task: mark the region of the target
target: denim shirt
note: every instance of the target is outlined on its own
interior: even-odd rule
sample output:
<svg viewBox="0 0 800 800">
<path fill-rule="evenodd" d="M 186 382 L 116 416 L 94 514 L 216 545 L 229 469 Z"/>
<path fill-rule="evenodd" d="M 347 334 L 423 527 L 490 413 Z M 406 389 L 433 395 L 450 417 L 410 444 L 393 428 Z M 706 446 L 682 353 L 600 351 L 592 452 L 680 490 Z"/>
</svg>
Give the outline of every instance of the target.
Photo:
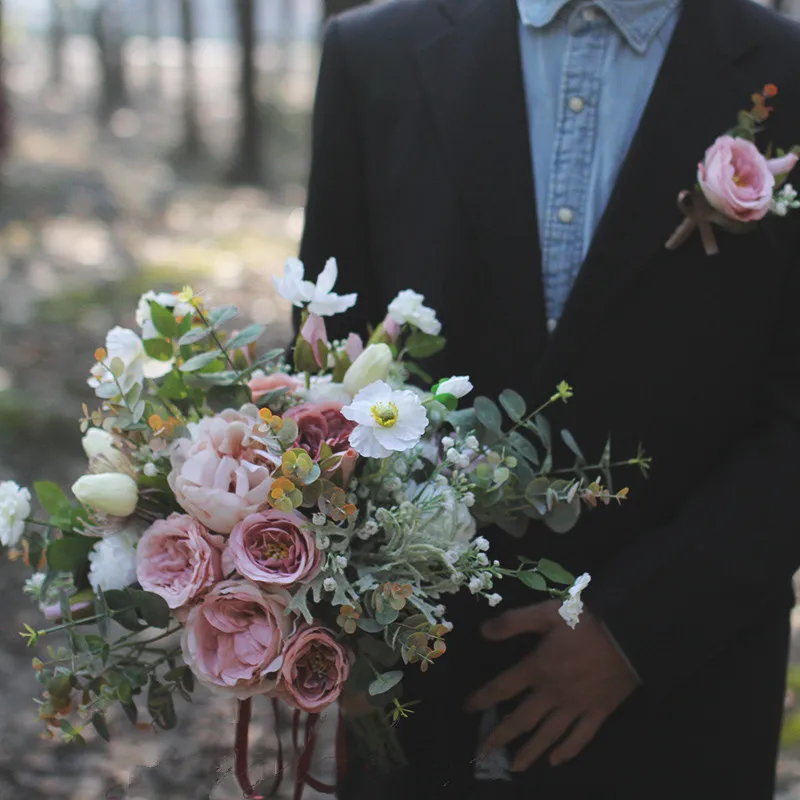
<svg viewBox="0 0 800 800">
<path fill-rule="evenodd" d="M 519 35 L 534 174 L 548 329 L 553 332 L 587 253 L 596 228 L 602 216 L 652 90 L 678 19 L 680 0 L 517 0 L 520 18 Z M 505 751 L 497 751 L 477 760 L 475 778 L 489 780 L 510 780 L 509 761 Z M 485 737 L 500 721 L 496 709 L 484 716 L 480 736 Z"/>
<path fill-rule="evenodd" d="M 546 306 L 551 330 L 555 327 L 601 218 L 651 92 L 678 19 L 679 0 L 518 0 L 520 19 L 519 34 L 535 181 Z"/>
</svg>

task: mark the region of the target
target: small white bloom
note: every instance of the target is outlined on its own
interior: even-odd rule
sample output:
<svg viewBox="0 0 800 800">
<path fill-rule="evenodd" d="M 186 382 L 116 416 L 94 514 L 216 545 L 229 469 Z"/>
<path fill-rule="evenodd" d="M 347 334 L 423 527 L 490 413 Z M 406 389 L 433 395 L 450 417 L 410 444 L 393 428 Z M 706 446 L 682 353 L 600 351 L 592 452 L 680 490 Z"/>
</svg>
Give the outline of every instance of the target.
<svg viewBox="0 0 800 800">
<path fill-rule="evenodd" d="M 336 566 L 341 569 L 345 569 L 348 565 L 348 560 L 345 556 L 339 555 L 335 559 Z"/>
<path fill-rule="evenodd" d="M 579 622 L 580 616 L 583 611 L 584 606 L 579 596 L 577 597 L 569 596 L 562 604 L 559 609 L 559 614 L 565 621 L 570 628 L 574 630 Z"/>
<path fill-rule="evenodd" d="M 454 447 L 455 443 L 454 439 L 448 436 L 442 437 L 441 443 L 444 450 L 447 451 Z"/>
<path fill-rule="evenodd" d="M 411 290 L 402 290 L 388 307 L 388 313 L 392 320 L 400 325 L 408 323 L 416 327 L 424 333 L 431 335 L 438 335 L 441 330 L 441 324 L 438 320 L 434 310 L 424 305 L 424 296 Z"/>
<path fill-rule="evenodd" d="M 137 570 L 136 547 L 140 537 L 137 531 L 128 529 L 121 532 L 109 535 L 98 541 L 93 550 L 89 555 L 90 566 L 89 580 L 96 593 L 100 589 L 106 591 L 122 589 L 137 581 Z"/>
<path fill-rule="evenodd" d="M 325 515 L 318 512 L 319 513 L 314 513 L 312 517 L 312 521 L 313 525 L 318 526 L 322 526 L 326 524 L 327 519 Z"/>
<path fill-rule="evenodd" d="M 392 351 L 387 344 L 377 343 L 368 346 L 348 369 L 344 377 L 342 385 L 350 396 L 354 396 L 371 384 L 377 381 L 385 381 L 389 374 L 393 361 Z"/>
<path fill-rule="evenodd" d="M 454 447 L 450 447 L 446 452 L 446 459 L 448 463 L 455 465 L 460 459 L 460 455 L 458 451 Z"/>
<path fill-rule="evenodd" d="M 191 303 L 179 300 L 177 296 L 166 292 L 147 291 L 139 300 L 135 315 L 136 321 L 142 331 L 142 339 L 147 340 L 160 337 L 152 321 L 151 301 L 173 312 L 173 315 L 181 317 L 194 311 Z"/>
<path fill-rule="evenodd" d="M 124 517 L 130 516 L 135 510 L 138 500 L 138 487 L 136 481 L 128 475 L 120 473 L 106 473 L 94 475 L 86 475 L 78 479 L 72 487 L 72 492 L 80 502 L 96 510 L 113 516 Z"/>
<path fill-rule="evenodd" d="M 150 477 L 156 477 L 158 474 L 158 468 L 155 464 L 151 462 L 147 462 L 143 468 L 143 472 L 145 476 Z"/>
<path fill-rule="evenodd" d="M 494 560 L 492 563 L 493 567 L 498 568 L 502 565 L 501 564 L 499 560 Z"/>
<path fill-rule="evenodd" d="M 330 592 L 335 591 L 338 585 L 336 580 L 332 576 L 324 579 L 323 586 L 324 590 Z"/>
<path fill-rule="evenodd" d="M 356 423 L 356 427 L 350 435 L 350 444 L 360 455 L 371 458 L 386 458 L 394 452 L 409 450 L 418 444 L 428 425 L 427 414 L 417 395 L 410 391 L 395 391 L 382 381 L 377 381 L 358 393 L 351 404 L 343 408 L 341 412 L 345 418 Z"/>
<path fill-rule="evenodd" d="M 457 399 L 461 399 L 473 390 L 473 386 L 468 376 L 454 376 L 441 382 L 436 390 L 436 395 L 447 394 L 451 395 Z"/>
<path fill-rule="evenodd" d="M 479 593 L 483 589 L 484 583 L 482 579 L 478 576 L 474 576 L 470 578 L 468 586 L 470 593 L 475 594 Z"/>
<path fill-rule="evenodd" d="M 489 566 L 489 561 L 488 557 L 485 553 L 481 552 L 476 555 L 476 562 L 479 566 L 483 566 L 485 567 Z"/>
<path fill-rule="evenodd" d="M 346 311 L 356 303 L 357 294 L 337 295 L 332 291 L 338 277 L 338 267 L 335 259 L 329 259 L 315 283 L 305 280 L 305 269 L 303 263 L 294 257 L 286 262 L 283 277 L 273 277 L 276 292 L 299 308 L 308 303 L 308 311 L 321 316 L 331 316 Z"/>
<path fill-rule="evenodd" d="M 114 447 L 114 439 L 113 435 L 101 428 L 93 427 L 88 429 L 82 440 L 83 449 L 90 461 L 92 472 L 119 471 L 123 472 L 130 469 L 130 461 L 121 451 Z"/>
<path fill-rule="evenodd" d="M 454 628 L 453 623 L 449 621 L 444 620 L 440 623 L 448 632 L 452 632 L 453 628 Z"/>
<path fill-rule="evenodd" d="M 454 585 L 459 586 L 463 584 L 466 580 L 466 575 L 461 572 L 455 572 L 451 577 L 451 581 Z"/>
<path fill-rule="evenodd" d="M 395 492 L 399 491 L 402 487 L 402 482 L 399 477 L 395 476 L 390 476 L 385 480 L 384 485 L 385 489 L 390 492 Z"/>
<path fill-rule="evenodd" d="M 317 545 L 318 549 L 322 551 L 326 550 L 330 547 L 331 541 L 329 537 L 325 535 L 322 536 L 318 535 L 317 538 Z"/>
<path fill-rule="evenodd" d="M 478 536 L 474 541 L 474 545 L 475 549 L 481 552 L 487 552 L 490 548 L 489 540 L 482 536 Z"/>
<path fill-rule="evenodd" d="M 476 450 L 480 447 L 478 439 L 472 435 L 467 437 L 465 441 L 465 445 L 468 449 L 472 450 Z"/>
<path fill-rule="evenodd" d="M 787 216 L 788 212 L 788 208 L 787 204 L 779 200 L 773 200 L 771 206 L 772 212 L 778 216 L 783 217 Z"/>
<path fill-rule="evenodd" d="M 482 582 L 484 588 L 491 588 L 492 584 L 493 577 L 491 573 L 487 572 L 480 573 L 480 578 Z"/>
<path fill-rule="evenodd" d="M 499 605 L 502 601 L 502 596 L 496 593 L 488 596 L 487 600 L 490 607 L 495 607 Z"/>
<path fill-rule="evenodd" d="M 471 492 L 466 492 L 463 497 L 463 502 L 469 509 L 475 505 L 475 495 Z"/>
<path fill-rule="evenodd" d="M 466 454 L 458 454 L 458 457 L 455 462 L 455 466 L 461 469 L 465 469 L 469 466 L 471 461 L 470 457 Z"/>
<path fill-rule="evenodd" d="M 25 521 L 31 514 L 31 496 L 29 490 L 21 487 L 13 481 L 5 481 L 0 484 L 0 544 L 9 547 L 15 546 L 22 537 L 25 527 Z"/>
<path fill-rule="evenodd" d="M 435 606 L 433 610 L 433 615 L 438 618 L 440 618 L 446 613 L 446 609 L 444 605 L 440 604 Z"/>
</svg>

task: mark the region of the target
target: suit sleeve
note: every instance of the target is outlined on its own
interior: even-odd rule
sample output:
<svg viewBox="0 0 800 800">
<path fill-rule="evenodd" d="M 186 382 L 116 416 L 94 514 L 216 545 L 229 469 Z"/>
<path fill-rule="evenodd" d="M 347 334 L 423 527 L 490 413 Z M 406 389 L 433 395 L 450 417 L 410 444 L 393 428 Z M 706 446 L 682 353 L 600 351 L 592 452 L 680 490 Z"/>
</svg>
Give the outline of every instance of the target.
<svg viewBox="0 0 800 800">
<path fill-rule="evenodd" d="M 758 623 L 759 615 L 788 592 L 792 576 L 800 564 L 800 527 L 797 498 L 800 475 L 800 321 L 797 304 L 800 293 L 800 265 L 791 262 L 787 272 L 773 347 L 768 359 L 767 383 L 753 389 L 763 397 L 761 421 L 733 446 L 704 483 L 694 488 L 689 500 L 671 523 L 644 536 L 597 578 L 595 590 L 586 601 L 603 620 L 645 685 L 662 688 L 678 683 L 735 640 L 739 631 Z"/>
<path fill-rule="evenodd" d="M 359 302 L 356 308 L 347 314 L 326 319 L 330 338 L 344 338 L 350 330 L 362 331 L 366 325 L 359 317 L 359 308 L 367 308 L 369 226 L 367 217 L 366 184 L 362 130 L 358 113 L 356 91 L 347 63 L 340 22 L 333 20 L 328 26 L 324 40 L 313 118 L 312 156 L 304 227 L 300 255 L 310 278 L 316 276 L 330 257 L 338 259 L 339 277 L 335 291 L 341 294 L 359 292 Z M 297 328 L 299 313 L 295 310 L 294 323 Z"/>
</svg>

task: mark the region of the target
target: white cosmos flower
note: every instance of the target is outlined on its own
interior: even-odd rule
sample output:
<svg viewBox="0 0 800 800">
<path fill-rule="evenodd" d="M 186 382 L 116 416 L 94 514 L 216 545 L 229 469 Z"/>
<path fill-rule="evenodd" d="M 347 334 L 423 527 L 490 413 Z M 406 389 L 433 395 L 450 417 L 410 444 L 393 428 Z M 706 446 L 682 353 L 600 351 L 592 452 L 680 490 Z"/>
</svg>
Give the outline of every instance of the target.
<svg viewBox="0 0 800 800">
<path fill-rule="evenodd" d="M 107 333 L 105 349 L 108 357 L 102 362 L 98 362 L 92 369 L 88 384 L 95 389 L 118 382 L 125 395 L 136 385 L 143 385 L 145 378 L 155 379 L 163 377 L 172 370 L 172 361 L 160 361 L 147 356 L 142 339 L 134 331 L 117 326 Z M 112 361 L 118 357 L 124 365 L 123 374 L 115 380 L 111 372 Z"/>
<path fill-rule="evenodd" d="M 0 484 L 0 544 L 9 547 L 15 546 L 21 538 L 25 528 L 25 521 L 31 514 L 31 497 L 30 492 L 12 481 L 5 481 Z"/>
<path fill-rule="evenodd" d="M 434 310 L 424 305 L 424 296 L 411 290 L 402 290 L 388 307 L 388 313 L 392 320 L 401 325 L 407 323 L 416 327 L 424 333 L 431 335 L 438 335 L 441 330 L 441 324 L 438 320 Z"/>
<path fill-rule="evenodd" d="M 574 584 L 569 590 L 569 595 L 564 601 L 559 609 L 559 614 L 566 622 L 570 628 L 575 629 L 578 623 L 584 607 L 581 597 L 581 593 L 590 584 L 591 576 L 587 573 L 584 574 L 577 578 Z"/>
<path fill-rule="evenodd" d="M 358 424 L 350 435 L 350 445 L 362 456 L 373 458 L 386 458 L 394 452 L 401 452 L 409 450 L 418 444 L 428 425 L 427 414 L 417 395 L 409 390 L 396 391 L 383 381 L 377 381 L 358 392 L 352 403 L 342 409 L 343 417 Z"/>
<path fill-rule="evenodd" d="M 89 555 L 90 566 L 89 580 L 96 593 L 100 589 L 106 591 L 122 589 L 136 582 L 137 578 L 137 565 L 136 548 L 141 534 L 134 528 L 129 528 L 120 532 L 111 534 L 100 540 Z"/>
<path fill-rule="evenodd" d="M 152 313 L 150 303 L 152 300 L 164 308 L 171 310 L 174 316 L 182 317 L 194 311 L 191 303 L 180 301 L 177 296 L 167 292 L 159 292 L 149 291 L 142 295 L 138 303 L 135 315 L 136 321 L 142 331 L 142 339 L 147 340 L 161 337 L 152 322 Z"/>
<path fill-rule="evenodd" d="M 436 391 L 437 395 L 447 394 L 451 395 L 457 399 L 461 399 L 473 390 L 473 385 L 468 376 L 454 376 L 443 381 L 437 386 Z"/>
<path fill-rule="evenodd" d="M 308 303 L 308 312 L 324 316 L 331 316 L 346 311 L 356 303 L 357 294 L 337 295 L 332 291 L 338 277 L 338 267 L 335 259 L 329 259 L 315 283 L 305 280 L 305 269 L 303 263 L 294 257 L 286 262 L 283 277 L 274 277 L 273 282 L 277 293 L 297 307 L 301 307 Z"/>
</svg>

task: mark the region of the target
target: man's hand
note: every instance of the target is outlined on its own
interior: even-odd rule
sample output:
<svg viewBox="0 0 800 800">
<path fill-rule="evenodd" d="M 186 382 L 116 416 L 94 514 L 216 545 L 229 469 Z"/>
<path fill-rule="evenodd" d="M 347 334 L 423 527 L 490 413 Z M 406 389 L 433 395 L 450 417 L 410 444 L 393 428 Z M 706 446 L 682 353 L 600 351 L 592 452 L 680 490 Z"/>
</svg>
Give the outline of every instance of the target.
<svg viewBox="0 0 800 800">
<path fill-rule="evenodd" d="M 570 629 L 558 614 L 559 602 L 549 601 L 538 605 L 512 610 L 487 623 L 482 634 L 491 641 L 502 641 L 521 634 L 534 632 L 542 634 L 542 640 L 531 654 L 486 685 L 469 699 L 467 709 L 481 712 L 524 693 L 530 693 L 493 731 L 483 745 L 484 753 L 502 747 L 532 730 L 536 732 L 519 750 L 512 765 L 513 772 L 524 772 L 563 738 L 550 755 L 550 763 L 555 766 L 576 757 L 592 739 L 603 723 L 637 688 L 638 680 L 598 619 L 585 612 L 575 630 Z"/>
</svg>

